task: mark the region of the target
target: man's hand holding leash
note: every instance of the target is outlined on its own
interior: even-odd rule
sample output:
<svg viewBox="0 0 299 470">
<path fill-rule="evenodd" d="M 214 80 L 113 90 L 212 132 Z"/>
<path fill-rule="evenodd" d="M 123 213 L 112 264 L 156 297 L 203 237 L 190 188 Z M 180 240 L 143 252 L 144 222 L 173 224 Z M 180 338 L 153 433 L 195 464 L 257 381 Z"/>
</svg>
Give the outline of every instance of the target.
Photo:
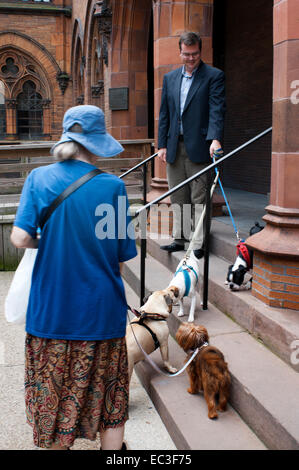
<svg viewBox="0 0 299 470">
<path fill-rule="evenodd" d="M 209 150 L 210 152 L 210 156 L 211 158 L 216 157 L 216 158 L 221 156 L 223 152 L 221 148 L 221 143 L 217 140 L 213 140 Z"/>
</svg>

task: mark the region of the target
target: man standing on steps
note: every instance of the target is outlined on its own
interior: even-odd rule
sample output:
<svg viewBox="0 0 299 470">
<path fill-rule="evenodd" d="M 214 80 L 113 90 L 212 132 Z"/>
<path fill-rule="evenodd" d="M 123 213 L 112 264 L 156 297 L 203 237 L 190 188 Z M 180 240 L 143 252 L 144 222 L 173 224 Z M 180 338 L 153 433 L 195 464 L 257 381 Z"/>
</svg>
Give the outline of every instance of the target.
<svg viewBox="0 0 299 470">
<path fill-rule="evenodd" d="M 201 58 L 202 41 L 198 33 L 190 32 L 184 32 L 180 38 L 179 43 L 180 55 L 183 66 L 164 75 L 159 121 L 158 146 L 158 156 L 162 161 L 167 162 L 167 176 L 170 189 L 209 165 L 214 152 L 220 149 L 223 133 L 225 106 L 225 96 L 224 73 L 219 70 L 204 63 Z M 161 249 L 171 252 L 185 250 L 185 244 L 190 238 L 190 217 L 192 213 L 193 222 L 199 219 L 205 199 L 206 184 L 210 184 L 210 177 L 203 175 L 171 195 L 171 203 L 181 210 L 174 212 L 173 244 L 161 246 Z M 203 257 L 203 229 L 195 243 L 195 253 L 198 258 Z M 191 207 L 192 212 L 184 210 L 183 205 L 190 205 L 184 207 Z"/>
</svg>

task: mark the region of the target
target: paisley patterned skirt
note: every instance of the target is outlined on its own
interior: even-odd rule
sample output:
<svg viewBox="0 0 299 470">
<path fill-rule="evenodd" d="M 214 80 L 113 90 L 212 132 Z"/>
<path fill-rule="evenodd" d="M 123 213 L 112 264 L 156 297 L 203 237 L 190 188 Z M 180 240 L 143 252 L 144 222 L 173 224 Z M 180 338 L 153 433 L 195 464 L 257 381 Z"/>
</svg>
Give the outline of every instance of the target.
<svg viewBox="0 0 299 470">
<path fill-rule="evenodd" d="M 95 441 L 97 432 L 124 425 L 128 417 L 129 381 L 128 377 L 127 354 L 125 338 L 96 341 L 77 341 L 40 338 L 27 334 L 26 338 L 25 353 L 26 362 L 25 369 L 25 398 L 27 421 L 33 428 L 33 434 L 34 444 L 39 447 L 48 448 L 53 444 L 70 447 L 76 438 L 86 438 Z"/>
</svg>

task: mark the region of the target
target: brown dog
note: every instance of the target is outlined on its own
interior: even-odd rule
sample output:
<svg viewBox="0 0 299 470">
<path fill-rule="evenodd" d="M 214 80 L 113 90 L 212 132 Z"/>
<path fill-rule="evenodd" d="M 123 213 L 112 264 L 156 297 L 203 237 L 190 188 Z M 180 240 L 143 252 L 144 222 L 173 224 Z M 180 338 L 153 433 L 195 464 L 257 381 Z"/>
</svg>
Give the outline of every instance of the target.
<svg viewBox="0 0 299 470">
<path fill-rule="evenodd" d="M 218 418 L 217 410 L 224 411 L 226 410 L 227 403 L 229 396 L 231 380 L 227 365 L 221 351 L 215 347 L 207 345 L 203 347 L 204 343 L 208 343 L 209 339 L 208 333 L 205 327 L 184 322 L 179 328 L 176 334 L 176 339 L 178 343 L 188 355 L 187 361 L 196 348 L 202 347 L 195 358 L 187 368 L 191 387 L 186 390 L 192 394 L 198 393 L 202 389 L 208 408 L 208 417 L 211 419 Z M 216 404 L 216 398 L 218 395 L 218 407 Z"/>
</svg>

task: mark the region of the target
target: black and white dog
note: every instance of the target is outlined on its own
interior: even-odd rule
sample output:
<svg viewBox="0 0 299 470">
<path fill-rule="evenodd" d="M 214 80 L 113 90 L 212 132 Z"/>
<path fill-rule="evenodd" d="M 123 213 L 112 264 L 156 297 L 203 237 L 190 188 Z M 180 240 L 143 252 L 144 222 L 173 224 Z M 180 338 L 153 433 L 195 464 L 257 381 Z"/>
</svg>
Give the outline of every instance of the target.
<svg viewBox="0 0 299 470">
<path fill-rule="evenodd" d="M 252 268 L 253 254 L 252 250 L 247 247 L 245 241 L 240 241 L 237 245 L 237 256 L 236 260 L 234 264 L 229 266 L 227 276 L 226 283 L 232 291 L 236 291 L 241 289 L 246 290 L 251 289 L 252 283 L 252 276 L 248 281 L 244 282 L 245 274 Z M 264 227 L 260 225 L 257 221 L 254 227 L 251 228 L 249 234 L 250 236 L 261 231 Z"/>
</svg>

